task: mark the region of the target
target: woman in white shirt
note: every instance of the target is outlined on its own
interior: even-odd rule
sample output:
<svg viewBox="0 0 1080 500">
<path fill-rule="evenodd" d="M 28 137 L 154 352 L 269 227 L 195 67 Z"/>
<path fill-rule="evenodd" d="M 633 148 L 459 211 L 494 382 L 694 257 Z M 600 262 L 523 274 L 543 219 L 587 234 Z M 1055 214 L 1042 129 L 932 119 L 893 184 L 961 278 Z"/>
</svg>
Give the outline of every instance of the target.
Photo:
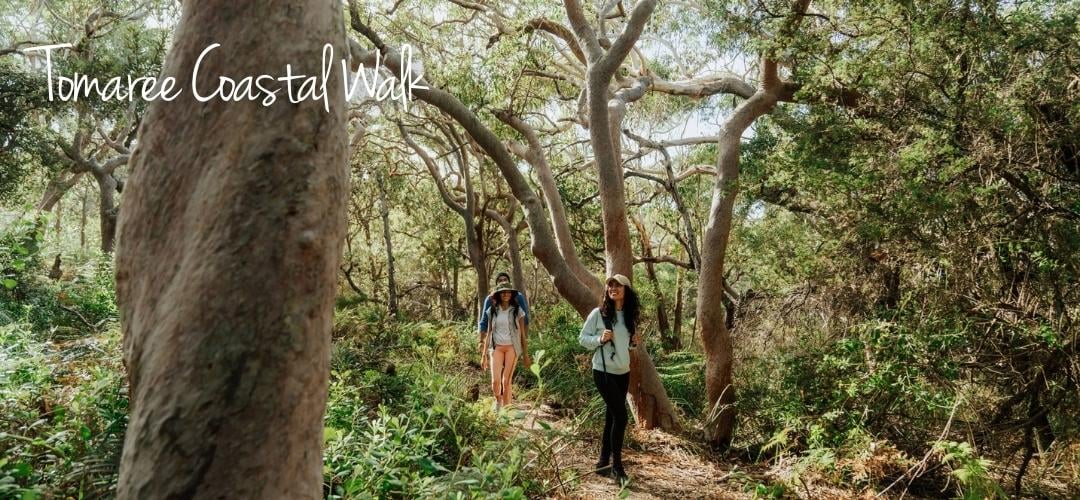
<svg viewBox="0 0 1080 500">
<path fill-rule="evenodd" d="M 608 278 L 601 305 L 589 314 L 579 336 L 579 344 L 594 351 L 592 362 L 594 382 L 605 404 L 605 420 L 600 457 L 596 465 L 596 473 L 607 476 L 612 475 L 620 484 L 629 480 L 623 466 L 621 453 L 628 419 L 628 414 L 625 402 L 629 387 L 630 351 L 639 342 L 636 330 L 639 314 L 639 302 L 636 292 L 631 288 L 629 279 L 619 273 Z"/>
<path fill-rule="evenodd" d="M 495 401 L 494 406 L 495 412 L 511 403 L 512 395 L 512 378 L 518 356 L 522 357 L 526 366 L 532 364 L 527 351 L 527 340 L 525 334 L 524 315 L 516 300 L 517 291 L 507 284 L 500 284 L 491 295 L 492 306 L 484 312 L 488 328 L 481 336 L 480 349 L 483 369 L 487 369 L 490 363 L 491 375 L 491 385 Z"/>
</svg>

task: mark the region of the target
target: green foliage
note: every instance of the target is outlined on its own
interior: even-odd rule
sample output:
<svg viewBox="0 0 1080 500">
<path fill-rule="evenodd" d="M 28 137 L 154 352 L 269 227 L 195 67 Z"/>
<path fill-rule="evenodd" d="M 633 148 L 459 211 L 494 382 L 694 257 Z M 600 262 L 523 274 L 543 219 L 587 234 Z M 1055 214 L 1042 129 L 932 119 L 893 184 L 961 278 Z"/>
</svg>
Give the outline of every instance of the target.
<svg viewBox="0 0 1080 500">
<path fill-rule="evenodd" d="M 446 365 L 462 358 L 458 346 L 474 347 L 471 342 L 459 343 L 455 337 L 471 335 L 471 329 L 449 330 L 429 324 L 392 323 L 393 343 L 369 345 L 352 337 L 379 339 L 381 318 L 349 310 L 338 315 L 339 338 L 336 343 L 326 418 L 325 466 L 328 498 L 442 497 L 463 498 L 522 498 L 537 487 L 524 467 L 528 441 L 512 436 L 506 420 L 495 419 L 486 403 L 467 401 L 471 377 L 454 374 Z M 57 340 L 55 330 L 36 330 L 27 322 L 0 324 L 0 401 L 5 417 L 0 439 L 6 454 L 0 462 L 0 495 L 108 497 L 115 486 L 123 437 L 127 421 L 127 401 L 116 326 L 71 340 Z M 384 367 L 397 363 L 395 371 Z M 371 350 L 389 346 L 388 351 Z"/>
<path fill-rule="evenodd" d="M 0 267 L 4 266 L 3 262 L 7 258 L 7 279 L 15 283 L 10 289 L 0 286 L 0 323 L 24 321 L 29 323 L 34 331 L 47 331 L 56 338 L 69 338 L 78 337 L 88 332 L 95 333 L 103 329 L 109 320 L 115 320 L 118 316 L 115 300 L 114 280 L 111 260 L 106 256 L 87 261 L 81 266 L 68 266 L 69 274 L 59 281 L 43 278 L 40 231 L 29 227 L 40 236 L 10 237 L 0 240 Z M 4 248 L 12 249 L 4 254 Z"/>
<path fill-rule="evenodd" d="M 565 304 L 560 304 L 545 311 L 543 324 L 531 324 L 529 332 L 529 347 L 532 352 L 544 352 L 543 380 L 545 401 L 561 407 L 577 407 L 587 402 L 587 398 L 591 398 L 594 391 L 591 372 L 591 353 L 580 346 L 576 340 L 581 328 L 581 319 L 574 310 Z M 516 380 L 526 389 L 534 383 L 533 376 L 523 377 L 519 375 Z M 539 362 L 539 358 L 534 355 L 534 362 Z"/>
<path fill-rule="evenodd" d="M 992 462 L 977 455 L 973 447 L 968 442 L 939 441 L 934 443 L 933 450 L 942 455 L 941 460 L 952 469 L 951 473 L 962 485 L 962 498 L 969 499 L 1007 498 L 1006 494 L 993 478 L 989 470 Z"/>
<path fill-rule="evenodd" d="M 42 496 L 91 498 L 111 495 L 115 487 L 124 431 L 127 421 L 127 399 L 119 352 L 119 332 L 113 327 L 100 334 L 73 341 L 46 343 L 24 323 L 12 323 L 0 326 L 0 413 L 5 415 L 0 433 L 0 445 L 6 450 L 0 461 L 0 496 L 31 498 Z"/>
<path fill-rule="evenodd" d="M 23 71 L 4 57 L 0 62 L 0 144 L 4 144 L 0 151 L 0 199 L 5 201 L 1 204 L 13 208 L 13 203 L 24 201 L 26 191 L 25 184 L 38 167 L 45 166 L 44 170 L 49 171 L 56 169 L 51 165 L 54 156 L 49 153 L 48 133 L 34 126 L 33 118 L 35 111 L 47 109 L 50 105 L 47 99 L 45 82 L 43 76 Z"/>
<path fill-rule="evenodd" d="M 374 360 L 368 344 L 341 339 L 335 345 L 335 367 L 355 369 L 393 361 L 403 364 L 392 373 L 368 369 L 359 374 L 335 370 L 332 376 L 326 421 L 326 480 L 330 498 L 418 497 L 503 498 L 523 498 L 529 483 L 523 471 L 525 442 L 506 437 L 505 422 L 495 421 L 484 402 L 467 402 L 469 380 L 458 375 L 447 375 L 430 362 L 435 359 L 444 365 L 461 359 L 461 349 L 475 349 L 471 342 L 460 343 L 453 337 L 468 337 L 471 332 L 447 330 L 423 324 L 398 324 L 394 337 L 403 340 L 397 355 Z M 338 326 L 357 319 L 348 312 L 339 313 Z M 361 326 L 356 331 L 370 331 Z"/>
<path fill-rule="evenodd" d="M 673 82 L 729 69 L 753 79 L 762 53 L 776 58 L 799 92 L 753 125 L 742 145 L 740 186 L 724 277 L 738 295 L 734 334 L 738 416 L 736 444 L 750 458 L 784 470 L 774 478 L 737 478 L 754 497 L 789 497 L 815 481 L 868 488 L 906 475 L 913 457 L 928 456 L 938 462 L 920 481 L 935 482 L 933 491 L 972 497 L 1002 496 L 996 477 L 1029 451 L 1035 467 L 1054 468 L 1051 457 L 1069 453 L 1080 435 L 1076 324 L 1080 274 L 1080 80 L 1080 5 L 1076 2 L 820 1 L 791 28 L 787 0 L 751 2 L 708 0 L 699 8 L 658 8 L 628 65 Z M 488 284 L 473 282 L 460 215 L 441 208 L 439 193 L 396 139 L 394 119 L 431 131 L 445 118 L 416 102 L 408 114 L 387 105 L 361 119 L 368 132 L 355 152 L 347 262 L 352 285 L 336 304 L 326 429 L 326 492 L 332 497 L 542 497 L 550 448 L 509 437 L 514 432 L 469 393 L 487 382 L 475 363 L 474 293 Z M 45 234 L 46 219 L 6 223 L 0 238 L 0 334 L 5 458 L 0 459 L 0 495 L 108 496 L 124 415 L 110 260 L 77 257 L 59 281 L 44 278 L 53 249 L 68 261 L 72 246 Z M 583 74 L 561 38 L 525 25 L 539 17 L 566 23 L 559 2 L 460 5 L 426 0 L 364 10 L 365 19 L 391 44 L 414 44 L 430 81 L 455 95 L 504 141 L 523 139 L 493 117 L 493 110 L 509 110 L 538 130 L 580 256 L 589 269 L 602 269 L 604 244 L 592 157 L 577 116 Z M 57 147 L 101 127 L 138 122 L 144 103 L 48 104 L 41 74 L 20 55 L 0 58 L 0 197 L 7 208 L 39 195 L 44 182 L 70 166 Z M 2 18 L 0 49 L 19 39 L 82 41 L 82 46 L 56 58 L 56 71 L 110 76 L 157 74 L 175 14 L 153 1 L 147 18 L 105 15 L 135 6 L 134 2 L 6 3 L 4 9 L 32 8 L 25 27 L 21 11 Z M 536 261 L 526 254 L 524 265 L 535 307 L 530 342 L 537 364 L 518 371 L 519 395 L 567 412 L 589 424 L 574 437 L 596 432 L 597 406 L 587 352 L 575 342 L 581 318 L 553 293 Z M 649 180 L 627 178 L 627 207 L 649 227 L 657 255 L 684 260 L 682 207 L 699 237 L 707 223 L 714 176 L 683 177 L 674 188 L 685 204 L 677 208 L 668 190 Z M 712 135 L 741 99 L 726 95 L 689 99 L 652 91 L 630 105 L 623 127 L 654 139 Z M 489 266 L 506 267 L 503 228 L 479 213 L 511 214 L 524 250 L 530 237 L 500 175 L 459 129 L 477 203 L 475 233 Z M 685 352 L 664 352 L 655 359 L 668 394 L 693 428 L 704 408 L 704 359 L 691 344 Z M 383 246 L 380 195 L 385 196 L 403 314 L 398 319 L 384 313 L 388 257 Z M 675 170 L 717 163 L 717 144 L 668 148 Z M 671 298 L 677 278 L 670 265 L 657 263 L 658 285 L 638 280 L 650 316 L 660 295 Z M 464 181 L 451 148 L 439 148 L 437 161 L 453 199 L 462 199 Z M 627 169 L 661 169 L 655 154 L 622 140 Z M 697 275 L 681 273 L 685 323 L 693 316 Z M 604 31 L 613 35 L 623 21 L 621 4 Z M 104 23 L 83 38 L 91 13 Z M 531 182 L 537 173 L 523 160 L 517 165 Z M 109 147 L 94 143 L 87 153 L 112 154 Z M 588 19 L 596 19 L 596 4 L 585 2 Z"/>
<path fill-rule="evenodd" d="M 47 222 L 47 217 L 43 216 L 36 219 L 26 218 L 20 218 L 13 221 L 0 233 L 0 298 L 5 298 L 5 303 L 16 300 L 28 286 L 27 282 L 40 268 L 42 264 L 40 253 L 41 244 L 44 238 L 44 227 Z M 22 281 L 23 287 L 19 286 Z"/>
<path fill-rule="evenodd" d="M 706 402 L 704 372 L 705 365 L 703 357 L 698 353 L 686 351 L 680 351 L 658 358 L 656 362 L 659 374 L 670 399 L 687 417 L 694 418 L 700 417 Z"/>
</svg>

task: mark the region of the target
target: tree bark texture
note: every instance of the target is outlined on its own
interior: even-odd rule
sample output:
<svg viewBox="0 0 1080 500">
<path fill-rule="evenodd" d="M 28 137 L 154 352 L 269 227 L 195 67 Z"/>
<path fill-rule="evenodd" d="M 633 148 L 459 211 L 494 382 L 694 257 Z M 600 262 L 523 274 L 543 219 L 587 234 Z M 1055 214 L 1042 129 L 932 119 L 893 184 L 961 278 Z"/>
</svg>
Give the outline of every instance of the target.
<svg viewBox="0 0 1080 500">
<path fill-rule="evenodd" d="M 346 51 L 340 3 L 311 1 L 185 0 L 182 16 L 162 72 L 186 90 L 172 102 L 154 101 L 143 120 L 119 220 L 116 277 L 131 398 L 130 419 L 123 450 L 117 496 L 123 499 L 190 498 L 321 498 L 323 423 L 329 373 L 330 331 L 336 280 L 345 232 L 348 179 L 344 100 L 341 85 L 328 84 L 329 113 L 318 100 L 292 104 L 283 99 L 266 108 L 258 102 L 198 102 L 192 97 L 190 76 L 197 56 L 213 42 L 223 46 L 201 61 L 199 92 L 208 96 L 220 75 L 282 74 L 286 64 L 307 75 L 316 75 L 322 44 L 332 43 L 336 56 Z"/>
</svg>

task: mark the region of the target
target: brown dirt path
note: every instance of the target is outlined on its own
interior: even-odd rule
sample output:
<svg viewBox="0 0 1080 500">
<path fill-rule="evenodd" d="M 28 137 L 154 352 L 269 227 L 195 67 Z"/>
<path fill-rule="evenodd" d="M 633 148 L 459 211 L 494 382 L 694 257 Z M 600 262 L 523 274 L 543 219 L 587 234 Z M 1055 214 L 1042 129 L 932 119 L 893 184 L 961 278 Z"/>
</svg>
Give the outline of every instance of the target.
<svg viewBox="0 0 1080 500">
<path fill-rule="evenodd" d="M 547 498 L 618 498 L 671 500 L 676 499 L 718 498 L 723 499 L 752 498 L 752 492 L 744 491 L 746 481 L 752 478 L 736 465 L 726 467 L 702 458 L 685 439 L 657 430 L 642 430 L 631 427 L 628 432 L 624 462 L 628 473 L 632 479 L 624 490 L 612 479 L 591 473 L 599 444 L 587 439 L 572 437 L 580 434 L 573 428 L 576 424 L 572 418 L 561 416 L 547 407 L 533 408 L 530 402 L 517 402 L 510 414 L 522 431 L 550 439 L 550 434 L 545 434 L 539 422 L 545 422 L 564 435 L 557 457 L 563 478 L 570 478 L 563 487 L 555 487 L 548 493 Z"/>
</svg>

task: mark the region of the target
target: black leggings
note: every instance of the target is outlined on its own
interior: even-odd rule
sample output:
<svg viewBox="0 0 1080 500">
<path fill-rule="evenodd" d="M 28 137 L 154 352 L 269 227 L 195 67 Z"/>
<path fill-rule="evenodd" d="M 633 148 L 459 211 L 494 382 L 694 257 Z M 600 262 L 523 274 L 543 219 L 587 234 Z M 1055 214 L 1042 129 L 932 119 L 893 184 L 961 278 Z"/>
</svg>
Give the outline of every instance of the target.
<svg viewBox="0 0 1080 500">
<path fill-rule="evenodd" d="M 621 452 L 628 420 L 627 408 L 625 403 L 629 385 L 629 374 L 616 375 L 593 369 L 593 375 L 594 381 L 605 404 L 606 409 L 600 461 L 604 463 L 608 462 L 609 458 L 613 458 L 614 465 L 621 467 L 622 461 Z"/>
</svg>

